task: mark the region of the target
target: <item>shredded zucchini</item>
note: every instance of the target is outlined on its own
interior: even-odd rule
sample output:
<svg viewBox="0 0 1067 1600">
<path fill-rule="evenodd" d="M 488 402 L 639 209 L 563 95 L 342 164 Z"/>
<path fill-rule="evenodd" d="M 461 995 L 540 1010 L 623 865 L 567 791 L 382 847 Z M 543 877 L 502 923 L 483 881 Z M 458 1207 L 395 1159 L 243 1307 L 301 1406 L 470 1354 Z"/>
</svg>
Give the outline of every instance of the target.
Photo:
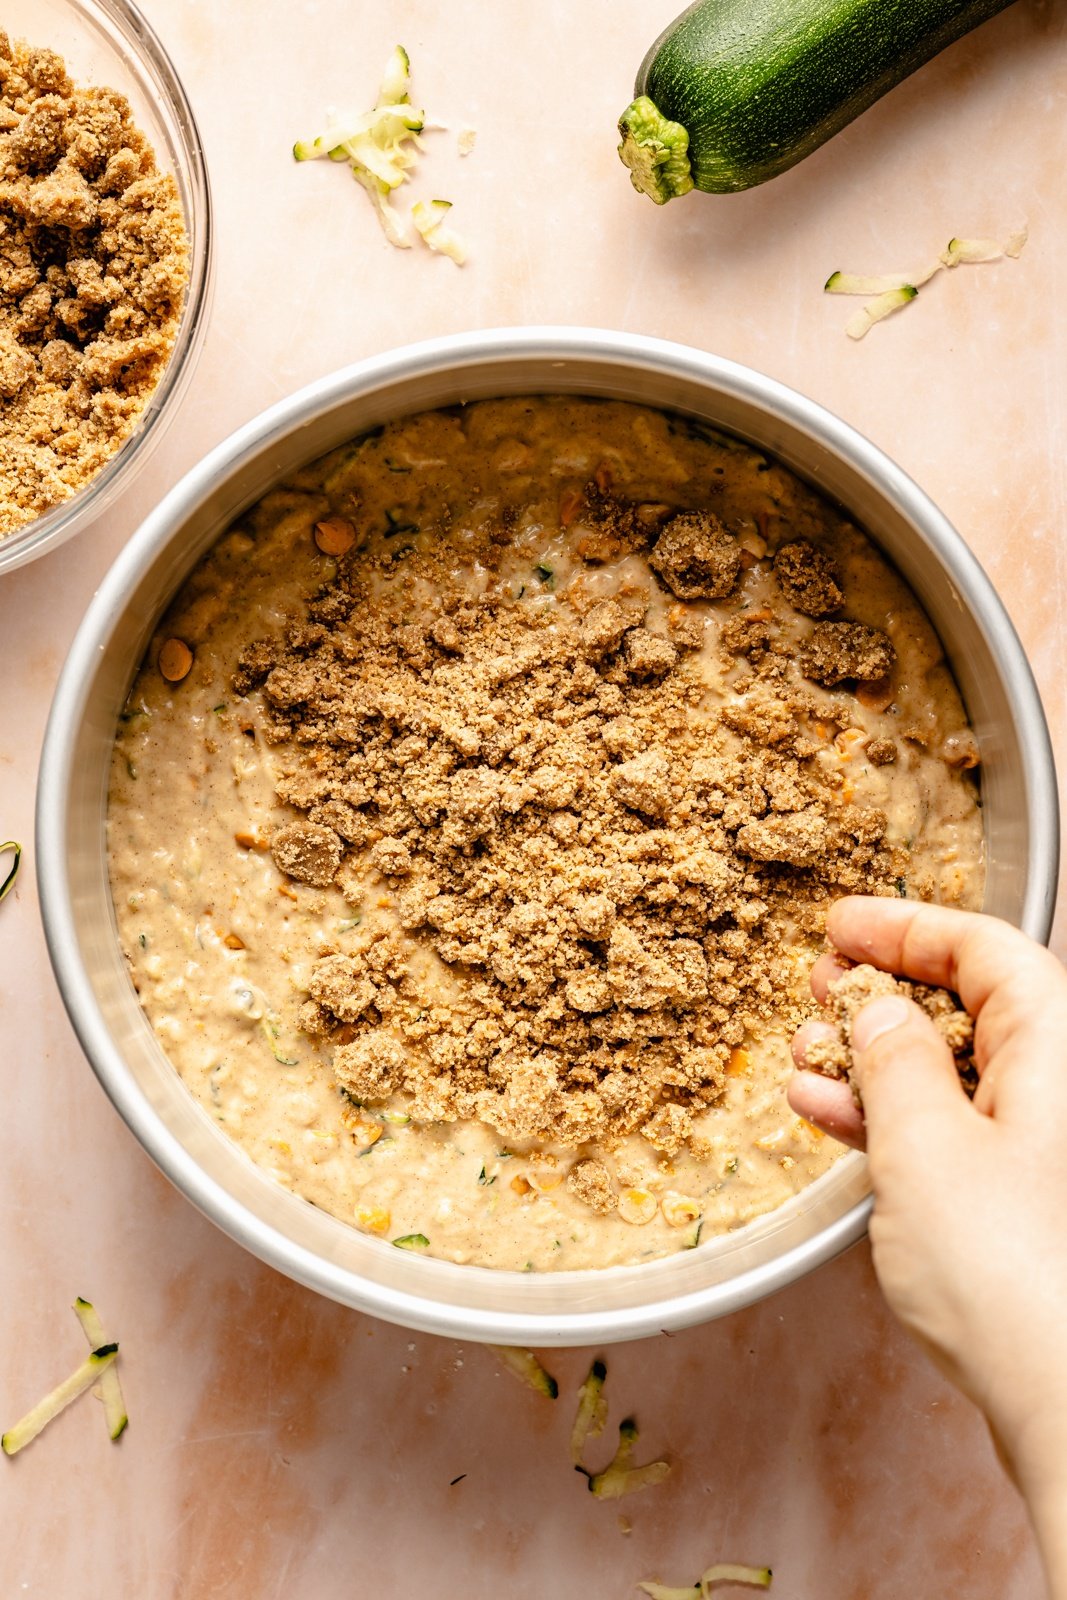
<svg viewBox="0 0 1067 1600">
<path fill-rule="evenodd" d="M 833 294 L 852 295 L 875 295 L 906 286 L 911 280 L 908 275 L 899 274 L 867 276 L 835 271 L 827 280 L 824 286 L 824 292 Z"/>
<path fill-rule="evenodd" d="M 846 323 L 846 331 L 852 339 L 862 338 L 873 325 L 915 298 L 917 290 L 944 269 L 952 269 L 962 264 L 988 263 L 1019 256 L 1028 239 L 1028 229 L 1025 225 L 1010 236 L 1003 245 L 992 239 L 968 239 L 953 237 L 937 258 L 918 274 L 865 275 L 836 271 L 824 283 L 824 292 L 832 294 L 871 295 L 876 297 Z"/>
<path fill-rule="evenodd" d="M 351 168 L 353 177 L 367 191 L 378 214 L 380 223 L 386 236 L 392 244 L 398 248 L 410 248 L 411 242 L 404 234 L 398 215 L 388 200 L 389 191 L 388 187 L 368 171 L 353 163 Z"/>
<path fill-rule="evenodd" d="M 939 257 L 917 274 L 893 274 L 868 276 L 835 271 L 824 284 L 824 292 L 833 294 L 856 295 L 878 295 L 909 286 L 919 288 L 931 280 L 946 264 L 943 257 Z"/>
<path fill-rule="evenodd" d="M 707 1600 L 713 1586 L 725 1584 L 736 1585 L 746 1585 L 767 1590 L 771 1587 L 772 1573 L 769 1567 L 758 1568 L 733 1564 L 720 1564 L 707 1568 L 696 1585 L 687 1587 L 670 1587 L 651 1581 L 640 1582 L 637 1586 L 653 1600 Z"/>
<path fill-rule="evenodd" d="M 851 339 L 859 340 L 878 322 L 912 302 L 918 296 L 918 290 L 912 285 L 905 285 L 885 292 L 866 303 L 846 324 L 846 332 Z"/>
<path fill-rule="evenodd" d="M 770 1589 L 772 1581 L 772 1570 L 768 1567 L 758 1568 L 733 1564 L 720 1564 L 709 1567 L 702 1575 L 700 1581 L 700 1594 L 706 1600 L 713 1585 L 724 1584 L 742 1584 L 764 1589 Z"/>
<path fill-rule="evenodd" d="M 399 104 L 408 101 L 408 84 L 410 76 L 410 58 L 404 46 L 397 45 L 386 65 L 379 91 L 379 105 Z"/>
<path fill-rule="evenodd" d="M 278 1042 L 279 1030 L 277 1024 L 268 1017 L 263 1017 L 260 1021 L 260 1027 L 275 1059 L 280 1064 L 287 1067 L 295 1066 L 299 1063 L 296 1058 L 290 1058 L 284 1055 Z"/>
<path fill-rule="evenodd" d="M 546 1398 L 555 1400 L 558 1395 L 558 1383 L 544 1368 L 531 1351 L 518 1347 L 490 1345 L 505 1367 L 529 1387 Z"/>
<path fill-rule="evenodd" d="M 297 141 L 292 148 L 295 161 L 325 158 L 348 165 L 355 180 L 365 189 L 375 209 L 386 237 L 397 248 L 411 248 L 403 220 L 390 202 L 390 195 L 410 178 L 422 145 L 420 136 L 428 126 L 425 113 L 409 102 L 410 60 L 404 47 L 397 45 L 388 60 L 373 109 L 358 115 L 327 112 L 325 131 L 310 141 Z M 416 226 L 430 248 L 449 255 L 461 265 L 466 251 L 452 231 L 440 227 L 440 215 L 430 211 L 423 221 L 416 215 Z M 447 207 L 448 202 L 421 202 L 422 207 Z"/>
<path fill-rule="evenodd" d="M 580 1467 L 586 1441 L 602 1434 L 607 1418 L 607 1402 L 602 1392 L 606 1376 L 606 1365 L 598 1359 L 593 1361 L 590 1371 L 579 1391 L 578 1405 L 572 1429 L 570 1445 L 572 1462 Z"/>
<path fill-rule="evenodd" d="M 121 1385 L 116 1367 L 113 1363 L 100 1374 L 99 1391 L 105 1410 L 105 1417 L 110 1439 L 117 1441 L 128 1426 L 128 1419 Z M 79 1296 L 74 1303 L 73 1308 L 85 1333 L 91 1349 L 106 1347 L 108 1343 L 101 1321 L 92 1303 Z"/>
<path fill-rule="evenodd" d="M 10 868 L 0 885 L 0 902 L 4 899 L 13 886 L 19 873 L 22 853 L 22 845 L 13 839 L 0 844 L 0 857 L 9 853 L 13 853 L 13 860 Z"/>
<path fill-rule="evenodd" d="M 48 1423 L 79 1396 L 95 1384 L 103 1371 L 113 1363 L 118 1351 L 118 1344 L 109 1344 L 95 1349 L 73 1373 L 46 1396 L 10 1429 L 0 1436 L 0 1446 L 5 1454 L 12 1456 L 32 1442 Z"/>
<path fill-rule="evenodd" d="M 943 252 L 940 258 L 944 266 L 951 268 L 961 264 L 970 264 L 996 261 L 1002 258 L 1004 252 L 999 243 L 991 239 L 963 239 L 954 237 Z"/>
<path fill-rule="evenodd" d="M 431 250 L 446 255 L 461 267 L 466 259 L 466 247 L 457 234 L 443 225 L 443 221 L 451 207 L 451 201 L 436 199 L 429 201 L 418 201 L 412 208 L 412 215 L 417 232 Z"/>
<path fill-rule="evenodd" d="M 602 1472 L 590 1476 L 588 1485 L 590 1492 L 600 1499 L 616 1499 L 661 1482 L 669 1475 L 671 1468 L 668 1462 L 660 1460 L 637 1467 L 630 1465 L 638 1437 L 636 1422 L 631 1418 L 620 1424 L 618 1448 L 611 1462 Z"/>
</svg>

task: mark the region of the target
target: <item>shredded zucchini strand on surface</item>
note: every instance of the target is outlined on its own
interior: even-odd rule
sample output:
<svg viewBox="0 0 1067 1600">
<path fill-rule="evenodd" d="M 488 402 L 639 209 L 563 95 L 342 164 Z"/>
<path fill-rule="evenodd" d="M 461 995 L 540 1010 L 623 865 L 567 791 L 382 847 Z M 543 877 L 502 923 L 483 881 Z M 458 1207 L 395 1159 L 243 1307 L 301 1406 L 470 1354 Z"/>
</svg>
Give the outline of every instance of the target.
<svg viewBox="0 0 1067 1600">
<path fill-rule="evenodd" d="M 962 264 L 984 264 L 1019 256 L 1028 239 L 1028 229 L 1026 225 L 1009 236 L 1003 245 L 993 239 L 953 237 L 937 258 L 918 274 L 865 275 L 838 271 L 833 272 L 824 284 L 824 293 L 875 296 L 849 320 L 845 330 L 850 338 L 859 339 L 876 323 L 915 299 L 919 289 L 942 270 L 950 270 Z"/>
<path fill-rule="evenodd" d="M 593 1362 L 588 1375 L 579 1390 L 578 1405 L 571 1435 L 571 1457 L 574 1464 L 580 1468 L 586 1442 L 602 1434 L 607 1418 L 607 1402 L 603 1394 L 606 1371 L 605 1363 L 598 1359 Z"/>
<path fill-rule="evenodd" d="M 670 1474 L 671 1466 L 667 1461 L 659 1460 L 640 1466 L 631 1465 L 633 1454 L 639 1435 L 635 1419 L 629 1418 L 620 1424 L 618 1448 L 612 1460 L 602 1472 L 590 1476 L 588 1485 L 590 1492 L 599 1499 L 616 1499 L 661 1482 Z"/>
<path fill-rule="evenodd" d="M 0 884 L 0 901 L 2 901 L 12 888 L 19 873 L 22 853 L 22 845 L 18 842 L 11 839 L 0 844 L 0 858 L 12 852 L 13 860 L 9 870 Z"/>
<path fill-rule="evenodd" d="M 652 1581 L 643 1581 L 638 1583 L 637 1587 L 650 1597 L 650 1600 L 701 1600 L 701 1591 L 699 1586 L 688 1586 L 678 1587 L 665 1585 Z"/>
<path fill-rule="evenodd" d="M 105 1410 L 105 1418 L 110 1438 L 116 1442 L 128 1426 L 128 1419 L 121 1385 L 116 1367 L 113 1363 L 101 1372 L 98 1388 Z M 78 1317 L 91 1349 L 96 1349 L 109 1345 L 101 1321 L 92 1303 L 79 1296 L 74 1303 L 73 1309 Z"/>
<path fill-rule="evenodd" d="M 575 1470 L 587 1478 L 587 1487 L 597 1498 L 612 1500 L 663 1481 L 671 1471 L 670 1463 L 661 1460 L 638 1466 L 632 1465 L 634 1451 L 639 1435 L 635 1420 L 630 1416 L 620 1424 L 618 1444 L 613 1458 L 601 1472 L 593 1473 L 583 1463 L 584 1448 L 589 1439 L 601 1435 L 606 1424 L 608 1409 L 604 1388 L 607 1373 L 605 1361 L 596 1357 L 578 1393 L 578 1402 L 570 1440 L 570 1451 Z"/>
<path fill-rule="evenodd" d="M 772 1570 L 768 1567 L 759 1568 L 735 1564 L 716 1564 L 706 1569 L 695 1586 L 671 1587 L 652 1581 L 640 1581 L 637 1586 L 653 1600 L 707 1600 L 713 1587 L 724 1585 L 745 1585 L 766 1590 L 772 1586 Z"/>
<path fill-rule="evenodd" d="M 555 1400 L 558 1395 L 558 1382 L 547 1372 L 531 1351 L 518 1347 L 490 1345 L 490 1349 L 498 1356 L 504 1366 L 530 1388 L 543 1396 Z"/>
<path fill-rule="evenodd" d="M 5 1454 L 13 1456 L 35 1439 L 47 1424 L 83 1393 L 95 1384 L 103 1371 L 114 1362 L 118 1351 L 117 1343 L 96 1348 L 75 1371 L 47 1395 L 10 1429 L 0 1436 L 0 1446 Z"/>
<path fill-rule="evenodd" d="M 846 324 L 846 332 L 850 338 L 857 340 L 863 338 L 873 325 L 912 302 L 918 296 L 918 290 L 912 285 L 907 285 L 882 293 L 866 303 Z"/>
<path fill-rule="evenodd" d="M 432 251 L 446 255 L 458 265 L 462 265 L 466 258 L 466 247 L 454 230 L 444 226 L 444 220 L 453 203 L 439 198 L 429 201 L 418 201 L 412 208 L 412 216 L 417 231 L 424 242 Z"/>
<path fill-rule="evenodd" d="M 719 1564 L 709 1567 L 702 1575 L 700 1581 L 700 1594 L 706 1599 L 713 1585 L 728 1584 L 742 1584 L 764 1589 L 770 1589 L 772 1581 L 772 1570 L 768 1567 L 759 1568 L 733 1564 Z"/>
<path fill-rule="evenodd" d="M 406 50 L 398 44 L 388 60 L 374 108 L 360 115 L 327 112 L 325 131 L 310 141 L 298 140 L 293 147 L 294 160 L 303 161 L 323 158 L 348 164 L 354 179 L 363 187 L 372 201 L 386 237 L 397 248 L 411 248 L 403 219 L 390 202 L 390 195 L 408 180 L 423 146 L 420 136 L 428 127 L 425 112 L 412 106 L 409 94 L 410 60 Z M 452 230 L 442 227 L 442 218 L 452 203 L 436 200 L 419 202 L 412 208 L 416 229 L 430 249 L 448 256 L 461 266 L 466 256 L 465 246 Z"/>
</svg>

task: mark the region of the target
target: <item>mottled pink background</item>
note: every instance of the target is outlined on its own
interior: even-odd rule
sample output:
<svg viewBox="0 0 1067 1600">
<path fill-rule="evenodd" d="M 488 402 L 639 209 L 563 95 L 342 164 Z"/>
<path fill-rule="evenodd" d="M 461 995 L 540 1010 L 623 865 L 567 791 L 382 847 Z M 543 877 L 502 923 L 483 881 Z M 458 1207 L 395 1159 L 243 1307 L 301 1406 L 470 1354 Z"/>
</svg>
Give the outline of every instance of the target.
<svg viewBox="0 0 1067 1600">
<path fill-rule="evenodd" d="M 0 623 L 8 679 L 0 704 L 0 833 L 30 841 L 37 756 L 50 695 L 69 640 L 98 579 L 146 510 L 208 446 L 279 396 L 343 363 L 426 335 L 519 322 L 591 323 L 677 338 L 754 365 L 818 398 L 886 448 L 943 506 L 996 580 L 1031 654 L 1061 753 L 1067 736 L 1063 679 L 1067 331 L 1064 299 L 1067 23 L 1061 7 L 1024 0 L 938 60 L 799 169 L 761 191 L 728 198 L 694 196 L 660 210 L 632 193 L 614 154 L 613 126 L 646 45 L 673 14 L 674 0 L 490 2 L 144 0 L 191 93 L 206 141 L 218 211 L 219 279 L 203 361 L 180 416 L 144 480 L 77 542 L 2 581 Z M 2 1596 L 340 1598 L 429 1593 L 473 1600 L 622 1600 L 641 1576 L 683 1583 L 713 1559 L 772 1563 L 780 1600 L 1036 1600 L 1043 1589 L 1023 1510 L 997 1468 L 983 1426 L 898 1332 L 881 1303 L 864 1247 L 762 1306 L 714 1326 L 609 1352 L 612 1423 L 636 1411 L 648 1450 L 677 1462 L 668 1483 L 617 1505 L 596 1503 L 568 1463 L 573 1394 L 590 1352 L 551 1355 L 563 1394 L 554 1406 L 522 1388 L 485 1351 L 396 1330 L 322 1301 L 260 1266 L 198 1216 L 153 1170 L 99 1091 L 62 1013 L 38 924 L 31 845 L 19 888 L 0 910 L 5 1079 L 0 1417 L 7 1424 L 82 1358 L 83 1338 L 67 1306 L 78 1292 L 96 1300 L 121 1345 L 132 1427 L 113 1449 L 93 1401 L 82 1401 L 20 1459 L 0 1463 L 0 1592 Z M 436 136 L 422 193 L 449 195 L 473 256 L 467 268 L 386 245 L 361 195 L 335 168 L 290 163 L 291 139 L 315 132 L 326 103 L 365 105 L 395 41 L 410 47 L 417 95 L 439 119 L 480 129 L 475 154 L 460 162 L 451 136 Z M 953 235 L 1005 235 L 1026 218 L 1033 237 L 1021 260 L 941 277 L 908 312 L 854 346 L 841 331 L 852 305 L 820 294 L 829 271 L 918 267 Z"/>
</svg>

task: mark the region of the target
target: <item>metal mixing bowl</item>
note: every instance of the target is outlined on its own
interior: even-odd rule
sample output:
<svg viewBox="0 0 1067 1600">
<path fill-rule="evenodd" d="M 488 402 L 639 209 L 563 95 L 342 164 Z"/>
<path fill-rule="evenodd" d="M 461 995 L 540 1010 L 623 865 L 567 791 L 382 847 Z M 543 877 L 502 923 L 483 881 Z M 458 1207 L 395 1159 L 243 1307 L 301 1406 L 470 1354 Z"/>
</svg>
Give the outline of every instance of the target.
<svg viewBox="0 0 1067 1600">
<path fill-rule="evenodd" d="M 427 408 L 492 396 L 568 392 L 637 401 L 704 419 L 771 453 L 843 506 L 875 538 L 917 593 L 945 645 L 981 745 L 988 866 L 986 907 L 1044 941 L 1050 928 L 1058 854 L 1056 778 L 1044 716 L 1025 656 L 997 595 L 959 536 L 920 490 L 869 442 L 815 404 L 752 371 L 688 348 L 626 335 L 573 329 L 520 329 L 445 338 L 370 360 L 315 383 L 232 435 L 173 490 L 123 550 L 89 608 L 60 679 L 45 739 L 38 800 L 38 865 L 43 918 L 60 989 L 81 1043 L 114 1105 L 160 1168 L 214 1222 L 273 1267 L 343 1303 L 408 1326 L 475 1340 L 535 1345 L 608 1343 L 686 1326 L 738 1309 L 818 1266 L 862 1236 L 871 1209 L 864 1161 L 853 1154 L 779 1210 L 699 1248 L 639 1266 L 536 1275 L 494 1271 L 418 1257 L 365 1235 L 287 1192 L 248 1160 L 194 1102 L 168 1061 L 140 1009 L 120 951 L 106 872 L 105 809 L 109 758 L 118 715 L 156 620 L 193 565 L 232 520 L 291 470 L 383 420 Z"/>
</svg>

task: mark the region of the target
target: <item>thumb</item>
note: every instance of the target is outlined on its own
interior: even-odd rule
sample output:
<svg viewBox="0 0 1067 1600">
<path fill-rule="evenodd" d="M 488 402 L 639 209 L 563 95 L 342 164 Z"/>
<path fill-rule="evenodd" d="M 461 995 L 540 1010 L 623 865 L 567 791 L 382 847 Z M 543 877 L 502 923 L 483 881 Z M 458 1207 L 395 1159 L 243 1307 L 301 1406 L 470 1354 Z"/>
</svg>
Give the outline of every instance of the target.
<svg viewBox="0 0 1067 1600">
<path fill-rule="evenodd" d="M 861 1008 L 851 1026 L 855 1077 L 865 1115 L 869 1153 L 876 1156 L 878 1145 L 901 1139 L 905 1134 L 925 1138 L 944 1128 L 945 1118 L 954 1119 L 969 1106 L 950 1051 L 929 1018 L 917 1005 L 900 995 L 880 997 Z"/>
</svg>

